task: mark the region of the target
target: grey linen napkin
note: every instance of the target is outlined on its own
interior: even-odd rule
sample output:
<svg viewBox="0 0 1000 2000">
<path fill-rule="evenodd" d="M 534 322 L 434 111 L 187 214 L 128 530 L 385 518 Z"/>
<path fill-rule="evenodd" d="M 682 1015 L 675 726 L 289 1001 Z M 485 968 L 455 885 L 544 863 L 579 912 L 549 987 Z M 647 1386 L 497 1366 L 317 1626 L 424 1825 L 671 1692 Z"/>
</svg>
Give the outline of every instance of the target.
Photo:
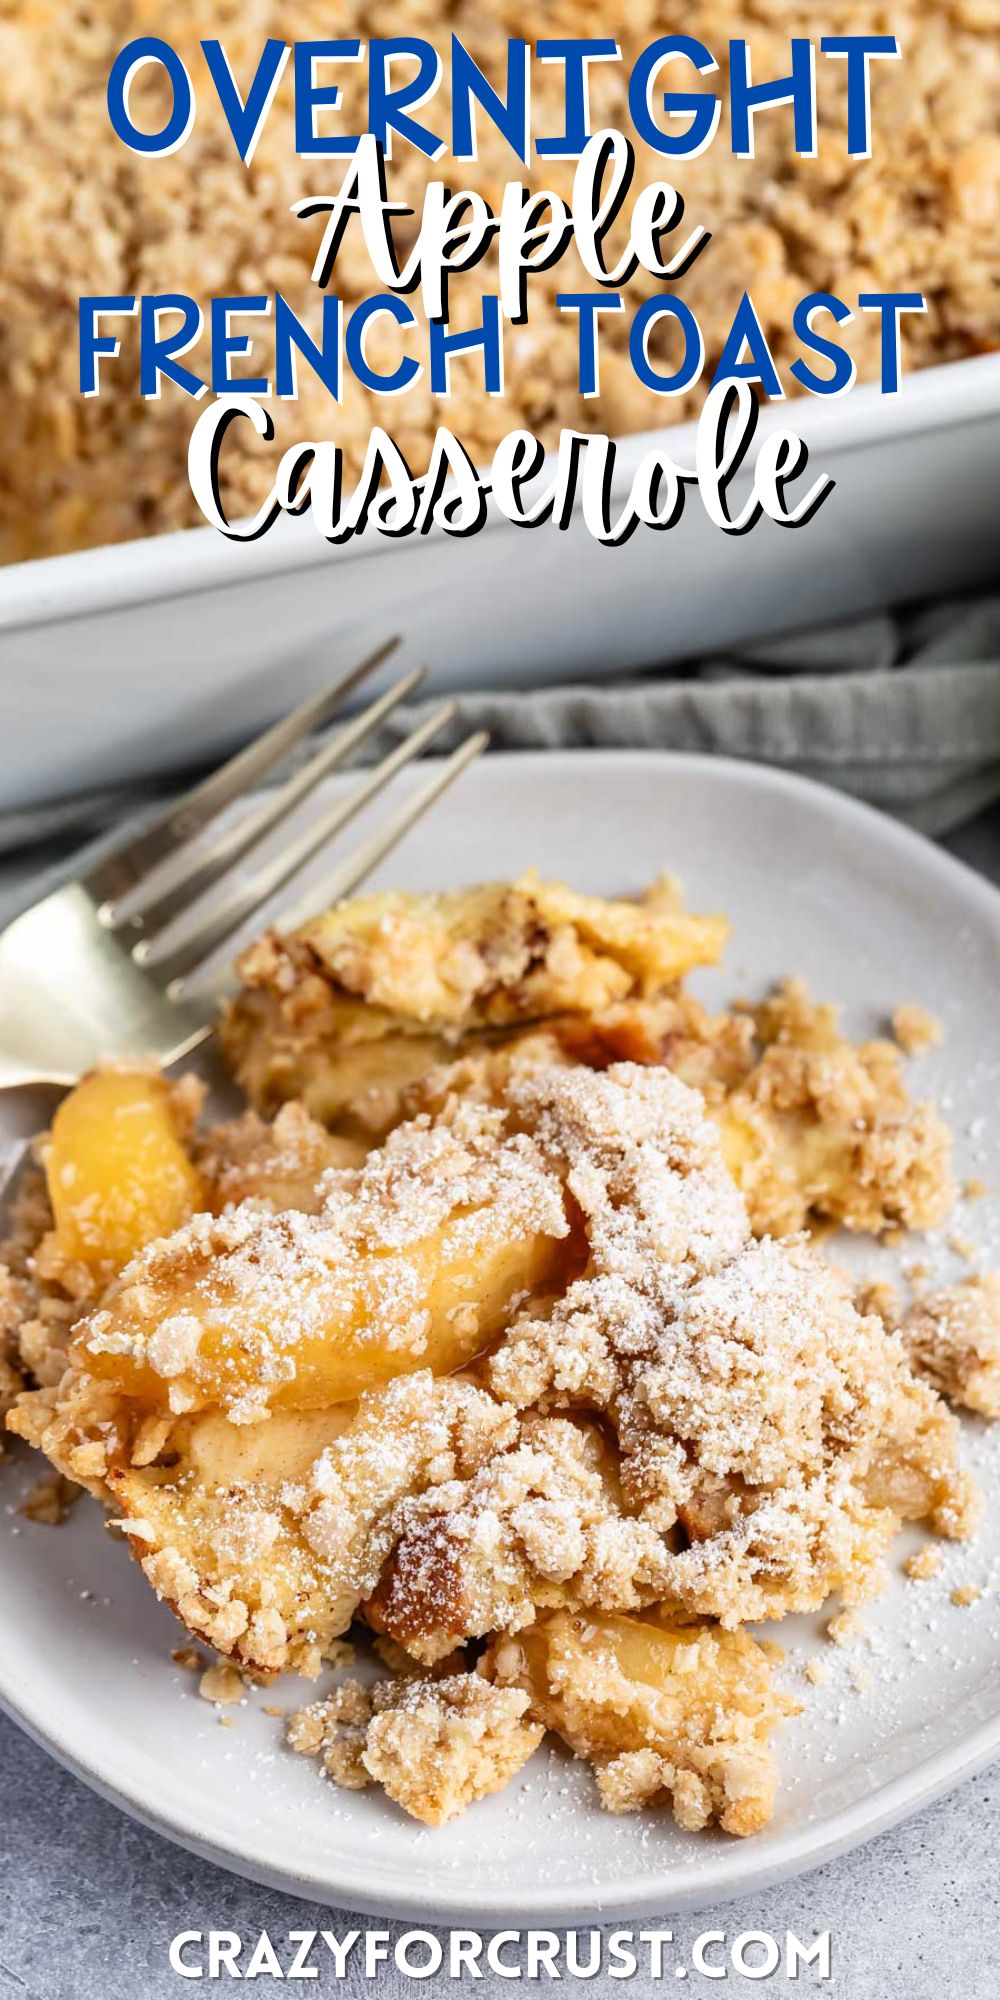
<svg viewBox="0 0 1000 2000">
<path fill-rule="evenodd" d="M 946 832 L 1000 796 L 1000 596 L 959 599 L 830 626 L 698 662 L 677 670 L 515 691 L 470 692 L 460 697 L 451 742 L 478 726 L 490 731 L 493 748 L 530 750 L 580 746 L 652 747 L 756 759 L 819 778 L 892 811 L 931 835 Z M 40 809 L 0 816 L 0 854 L 47 842 L 45 858 L 55 860 L 60 847 L 123 821 L 136 807 L 137 795 L 119 789 L 61 802 Z M 429 702 L 398 711 L 372 756 L 411 727 L 430 706 Z"/>
</svg>

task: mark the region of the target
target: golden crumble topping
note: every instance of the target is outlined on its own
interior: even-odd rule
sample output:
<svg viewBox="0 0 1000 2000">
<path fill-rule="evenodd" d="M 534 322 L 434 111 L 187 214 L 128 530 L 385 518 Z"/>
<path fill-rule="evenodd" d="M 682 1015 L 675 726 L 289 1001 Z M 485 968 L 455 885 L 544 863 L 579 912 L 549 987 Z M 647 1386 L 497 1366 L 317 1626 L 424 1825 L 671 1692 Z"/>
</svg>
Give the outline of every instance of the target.
<svg viewBox="0 0 1000 2000">
<path fill-rule="evenodd" d="M 928 1544 L 907 1558 L 903 1566 L 905 1575 L 911 1580 L 919 1582 L 932 1580 L 940 1571 L 942 1559 L 940 1550 L 932 1544 Z"/>
<path fill-rule="evenodd" d="M 19 1339 L 21 1330 L 29 1319 L 28 1296 L 26 1289 L 10 1269 L 0 1266 L 0 1418 L 12 1407 L 23 1384 L 23 1378 L 19 1365 L 20 1358 Z"/>
<path fill-rule="evenodd" d="M 667 1066 L 704 1094 L 721 1126 L 727 1163 L 741 1185 L 756 1233 L 792 1234 L 818 1219 L 868 1233 L 937 1226 L 955 1203 L 948 1132 L 932 1106 L 909 1098 L 899 1050 L 886 1040 L 853 1044 L 842 1035 L 834 1007 L 813 1003 L 801 981 L 787 980 L 760 1006 L 714 1016 L 678 985 L 683 972 L 718 957 L 726 931 L 718 920 L 688 916 L 670 883 L 655 885 L 638 905 L 581 898 L 529 875 L 507 889 L 494 885 L 441 897 L 389 896 L 360 899 L 286 938 L 272 933 L 243 958 L 244 991 L 222 1025 L 223 1048 L 238 1081 L 261 1110 L 296 1098 L 333 1129 L 376 1137 L 420 1108 L 433 1108 L 452 1087 L 486 1098 L 503 1092 L 509 1068 L 545 1061 L 601 1068 L 619 1059 Z"/>
<path fill-rule="evenodd" d="M 955 1587 L 950 1594 L 950 1602 L 960 1608 L 969 1608 L 980 1600 L 982 1596 L 982 1591 L 977 1585 L 968 1584 Z"/>
<path fill-rule="evenodd" d="M 366 1789 L 372 1779 L 361 1758 L 371 1717 L 371 1694 L 361 1683 L 349 1680 L 343 1683 L 328 1697 L 294 1713 L 288 1722 L 287 1737 L 290 1748 L 301 1756 L 320 1757 L 327 1775 L 342 1788 L 350 1790 Z"/>
<path fill-rule="evenodd" d="M 623 1509 L 615 1464 L 597 1429 L 531 1413 L 515 1428 L 509 1448 L 495 1451 L 470 1478 L 444 1481 L 402 1500 L 394 1518 L 395 1544 L 366 1613 L 372 1622 L 428 1664 L 446 1656 L 466 1640 L 530 1624 L 539 1605 L 602 1604 L 625 1610 L 663 1597 L 670 1574 L 670 1547 L 657 1526 L 629 1516 Z"/>
<path fill-rule="evenodd" d="M 501 1789 L 522 1768 L 542 1740 L 543 1728 L 525 1717 L 529 1698 L 522 1690 L 492 1686 L 475 1675 L 467 1674 L 445 1679 L 384 1684 L 375 1690 L 373 1717 L 367 1731 L 362 1760 L 367 1771 L 393 1799 L 418 1818 L 433 1826 L 455 1816 L 473 1801 Z"/>
<path fill-rule="evenodd" d="M 907 1055 L 918 1055 L 938 1045 L 943 1040 L 943 1029 L 941 1023 L 926 1009 L 914 1003 L 904 1003 L 895 1009 L 892 1016 L 892 1031 L 897 1042 Z"/>
<path fill-rule="evenodd" d="M 842 1038 L 833 1006 L 813 1003 L 801 980 L 787 980 L 762 1005 L 752 1010 L 758 1052 L 744 1079 L 728 1092 L 723 1115 L 725 1157 L 739 1180 L 759 1231 L 788 1234 L 805 1227 L 812 1215 L 855 1230 L 877 1234 L 889 1228 L 922 1229 L 939 1225 L 957 1199 L 950 1166 L 950 1134 L 932 1105 L 910 1101 L 898 1051 L 889 1043 L 877 1040 L 855 1045 Z"/>
<path fill-rule="evenodd" d="M 326 1700 L 296 1714 L 289 1725 L 289 1742 L 301 1754 L 320 1757 L 328 1775 L 346 1789 L 359 1789 L 374 1781 L 411 1815 L 429 1825 L 439 1825 L 464 1811 L 471 1803 L 503 1788 L 528 1760 L 542 1739 L 543 1727 L 526 1718 L 529 1696 L 520 1689 L 496 1686 L 475 1674 L 466 1673 L 435 1680 L 408 1679 L 378 1683 L 370 1692 L 348 1682 Z"/>
<path fill-rule="evenodd" d="M 31 1163 L 19 1174 L 12 1199 L 5 1215 L 6 1230 L 0 1266 L 0 1413 L 11 1409 L 24 1385 L 25 1373 L 37 1383 L 60 1380 L 65 1366 L 65 1346 L 70 1328 L 80 1309 L 58 1283 L 46 1282 L 37 1268 L 37 1252 L 51 1226 L 52 1214 L 42 1170 L 36 1163 Z"/>
<path fill-rule="evenodd" d="M 289 1209 L 313 1212 L 321 1206 L 323 1177 L 328 1169 L 360 1165 L 366 1148 L 347 1138 L 335 1136 L 310 1117 L 303 1104 L 291 1102 L 283 1106 L 269 1123 L 250 1110 L 237 1119 L 206 1129 L 193 1148 L 194 1159 L 209 1192 L 211 1209 L 217 1213 L 245 1202 L 257 1202 L 276 1212 Z"/>
<path fill-rule="evenodd" d="M 608 1017 L 612 1033 L 624 1007 L 670 988 L 688 969 L 717 960 L 729 929 L 722 919 L 690 916 L 667 884 L 656 885 L 639 904 L 580 896 L 558 883 L 542 883 L 532 871 L 512 884 L 494 884 L 438 895 L 381 894 L 343 905 L 291 935 L 267 934 L 239 960 L 245 990 L 220 1024 L 222 1048 L 238 1082 L 259 1109 L 268 1110 L 289 1099 L 304 1102 L 318 1119 L 379 1135 L 406 1113 L 405 1094 L 435 1063 L 450 1058 L 458 1041 L 491 1044 L 544 1020 L 590 1025 Z"/>
<path fill-rule="evenodd" d="M 715 1135 L 693 1092 L 662 1074 L 621 1068 L 596 1078 L 575 1070 L 525 1081 L 516 1101 L 535 1101 L 541 1142 L 571 1147 L 570 1186 L 586 1218 L 589 1266 L 543 1319 L 522 1314 L 491 1361 L 492 1387 L 519 1405 L 566 1397 L 605 1412 L 617 1431 L 623 1489 L 632 1511 L 666 1531 L 681 1522 L 691 1543 L 674 1557 L 660 1595 L 728 1623 L 818 1606 L 832 1591 L 858 1597 L 876 1581 L 878 1560 L 902 1518 L 931 1516 L 945 1532 L 963 1531 L 969 1499 L 957 1461 L 957 1428 L 934 1395 L 912 1377 L 901 1346 L 877 1318 L 858 1315 L 846 1287 L 806 1246 L 752 1241 L 745 1210 L 723 1165 Z"/>
<path fill-rule="evenodd" d="M 1000 1418 L 1000 1277 L 993 1273 L 984 1273 L 924 1295 L 903 1316 L 900 1329 L 912 1368 L 948 1400 L 988 1418 Z"/>
<path fill-rule="evenodd" d="M 695 965 L 716 962 L 729 930 L 724 919 L 690 916 L 666 883 L 657 883 L 640 904 L 588 897 L 530 871 L 517 881 L 425 896 L 386 891 L 343 904 L 306 924 L 290 943 L 306 952 L 332 986 L 388 1013 L 442 1030 L 501 1027 L 564 1012 L 594 1014 L 627 997 L 643 997 L 670 984 Z M 242 962 L 252 977 L 256 949 L 252 947 Z M 280 950 L 282 941 L 273 937 L 264 950 Z"/>
</svg>

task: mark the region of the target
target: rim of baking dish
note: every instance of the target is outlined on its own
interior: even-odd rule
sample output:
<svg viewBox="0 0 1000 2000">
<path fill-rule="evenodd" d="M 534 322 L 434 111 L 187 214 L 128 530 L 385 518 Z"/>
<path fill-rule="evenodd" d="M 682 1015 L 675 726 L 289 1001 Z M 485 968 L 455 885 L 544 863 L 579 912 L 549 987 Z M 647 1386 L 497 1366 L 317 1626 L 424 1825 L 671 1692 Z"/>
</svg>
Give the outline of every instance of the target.
<svg viewBox="0 0 1000 2000">
<path fill-rule="evenodd" d="M 230 542 L 209 525 L 0 567 L 0 633 L 216 589 L 333 562 L 390 555 L 377 535 L 340 546 L 323 543 L 309 520 L 281 516 L 267 536 L 253 543 Z M 845 397 L 826 399 L 801 398 L 768 406 L 762 413 L 754 449 L 774 429 L 791 428 L 812 448 L 828 445 L 841 454 L 927 431 L 960 428 L 1000 414 L 1000 351 L 936 366 L 905 377 L 899 393 L 884 397 L 876 384 L 862 384 Z M 641 456 L 655 443 L 669 437 L 672 450 L 689 461 L 697 426 L 695 421 L 636 433 L 618 440 L 613 492 L 628 485 Z M 483 532 L 495 534 L 506 526 L 501 517 L 491 516 Z"/>
</svg>

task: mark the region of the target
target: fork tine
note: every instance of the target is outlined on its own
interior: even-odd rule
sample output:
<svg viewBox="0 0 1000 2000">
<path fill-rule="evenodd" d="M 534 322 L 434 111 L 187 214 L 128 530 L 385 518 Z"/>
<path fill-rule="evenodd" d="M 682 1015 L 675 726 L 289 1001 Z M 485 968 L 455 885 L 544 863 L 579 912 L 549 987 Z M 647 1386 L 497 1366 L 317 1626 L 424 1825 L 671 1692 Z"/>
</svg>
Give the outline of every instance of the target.
<svg viewBox="0 0 1000 2000">
<path fill-rule="evenodd" d="M 442 703 L 354 787 L 345 798 L 334 802 L 318 819 L 277 855 L 264 859 L 258 869 L 234 884 L 223 902 L 207 909 L 200 922 L 197 903 L 152 940 L 139 942 L 132 955 L 145 971 L 174 988 L 255 910 L 266 902 L 381 791 L 404 766 L 415 758 L 452 718 L 458 704 L 451 700 Z"/>
<path fill-rule="evenodd" d="M 145 939 L 158 935 L 183 907 L 192 908 L 196 899 L 294 810 L 326 775 L 342 764 L 425 679 L 427 668 L 422 666 L 411 670 L 345 727 L 323 743 L 305 765 L 236 824 L 219 831 L 209 850 L 191 862 L 189 842 L 173 853 L 115 904 L 105 920 L 114 931 L 140 917 Z"/>
<path fill-rule="evenodd" d="M 466 739 L 438 768 L 427 783 L 408 799 L 333 871 L 281 916 L 282 929 L 294 930 L 319 912 L 333 906 L 354 892 L 475 759 L 487 748 L 490 739 L 488 732 L 478 731 Z M 170 997 L 179 1000 L 184 998 L 182 981 L 170 987 Z"/>
<path fill-rule="evenodd" d="M 145 830 L 105 859 L 81 881 L 81 885 L 101 906 L 102 921 L 106 919 L 108 908 L 155 865 L 204 829 L 221 809 L 240 796 L 294 748 L 299 741 L 326 722 L 342 700 L 400 644 L 399 636 L 391 637 L 325 689 L 307 699 L 176 801 Z"/>
</svg>

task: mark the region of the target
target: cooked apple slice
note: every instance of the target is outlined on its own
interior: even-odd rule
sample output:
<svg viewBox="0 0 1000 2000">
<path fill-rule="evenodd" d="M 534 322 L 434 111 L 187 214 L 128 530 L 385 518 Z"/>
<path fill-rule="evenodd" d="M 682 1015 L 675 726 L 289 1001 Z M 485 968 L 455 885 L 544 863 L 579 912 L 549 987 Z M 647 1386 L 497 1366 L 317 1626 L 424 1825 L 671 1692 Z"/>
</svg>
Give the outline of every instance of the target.
<svg viewBox="0 0 1000 2000">
<path fill-rule="evenodd" d="M 591 1757 L 639 1749 L 652 1743 L 664 1750 L 696 1716 L 709 1725 L 717 1704 L 754 1719 L 770 1689 L 770 1670 L 764 1653 L 745 1631 L 688 1621 L 662 1619 L 654 1613 L 641 1617 L 558 1612 L 519 1632 L 517 1640 L 525 1656 L 536 1708 L 580 1755 Z"/>
<path fill-rule="evenodd" d="M 248 1205 L 215 1218 L 201 1214 L 171 1239 L 136 1259 L 96 1312 L 80 1323 L 70 1346 L 72 1364 L 142 1405 L 181 1411 L 221 1404 L 248 1417 L 274 1407 L 306 1409 L 334 1405 L 419 1367 L 446 1374 L 468 1362 L 499 1334 L 516 1302 L 566 1274 L 570 1231 L 560 1179 L 526 1135 L 499 1138 L 495 1115 L 474 1107 L 461 1130 L 415 1122 L 358 1169 L 335 1173 L 322 1211 L 268 1214 Z"/>
<path fill-rule="evenodd" d="M 153 1072 L 104 1069 L 90 1075 L 61 1102 L 41 1154 L 55 1223 L 47 1246 L 64 1265 L 83 1264 L 96 1278 L 111 1278 L 146 1244 L 174 1231 L 205 1203 L 201 1179 L 182 1144 L 169 1085 Z"/>
</svg>

